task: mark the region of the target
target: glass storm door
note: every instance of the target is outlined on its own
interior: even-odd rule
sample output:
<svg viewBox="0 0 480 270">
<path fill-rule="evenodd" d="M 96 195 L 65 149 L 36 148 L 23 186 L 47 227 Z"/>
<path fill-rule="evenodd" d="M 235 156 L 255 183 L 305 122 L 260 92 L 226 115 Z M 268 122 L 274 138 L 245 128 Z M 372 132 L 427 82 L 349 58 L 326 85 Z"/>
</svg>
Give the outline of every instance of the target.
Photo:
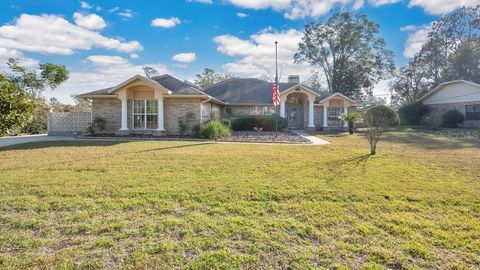
<svg viewBox="0 0 480 270">
<path fill-rule="evenodd" d="M 298 110 L 296 107 L 292 107 L 288 109 L 288 128 L 293 129 L 299 128 L 298 127 L 298 122 L 299 122 L 298 118 L 299 118 Z"/>
</svg>

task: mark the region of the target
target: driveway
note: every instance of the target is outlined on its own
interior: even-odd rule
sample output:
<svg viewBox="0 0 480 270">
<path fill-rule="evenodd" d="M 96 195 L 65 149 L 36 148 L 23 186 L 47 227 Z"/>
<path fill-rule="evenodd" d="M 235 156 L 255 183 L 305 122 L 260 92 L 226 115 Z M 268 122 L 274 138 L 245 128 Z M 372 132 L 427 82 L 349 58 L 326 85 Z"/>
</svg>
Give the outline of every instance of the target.
<svg viewBox="0 0 480 270">
<path fill-rule="evenodd" d="M 12 136 L 0 137 L 0 147 L 4 147 L 12 145 L 27 143 L 35 142 L 50 141 L 75 140 L 75 137 L 61 136 L 49 136 L 45 134 L 40 134 L 38 135 L 14 136 Z"/>
</svg>

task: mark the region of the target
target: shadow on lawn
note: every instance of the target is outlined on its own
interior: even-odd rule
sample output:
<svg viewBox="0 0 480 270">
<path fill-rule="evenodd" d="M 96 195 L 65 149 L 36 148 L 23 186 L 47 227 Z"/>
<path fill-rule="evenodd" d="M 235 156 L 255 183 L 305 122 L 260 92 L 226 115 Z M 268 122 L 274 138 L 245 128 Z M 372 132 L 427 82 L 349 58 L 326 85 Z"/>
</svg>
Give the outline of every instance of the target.
<svg viewBox="0 0 480 270">
<path fill-rule="evenodd" d="M 408 129 L 410 130 L 391 131 L 387 132 L 383 135 L 382 140 L 388 142 L 409 145 L 429 150 L 442 149 L 448 150 L 475 147 L 480 147 L 480 130 L 470 129 L 447 129 L 434 131 L 425 129 L 417 130 Z"/>
<path fill-rule="evenodd" d="M 103 141 L 71 140 L 61 140 L 59 141 L 48 141 L 32 142 L 24 143 L 13 145 L 2 147 L 0 148 L 0 152 L 4 151 L 17 150 L 27 150 L 48 148 L 57 147 L 81 147 L 112 146 L 127 142 L 127 141 L 114 140 L 110 141 Z"/>
<path fill-rule="evenodd" d="M 207 142 L 197 143 L 184 144 L 140 150 L 133 151 L 117 152 L 108 154 L 89 156 L 85 158 L 77 158 L 69 160 L 56 161 L 52 163 L 47 163 L 38 165 L 39 167 L 46 168 L 53 166 L 62 165 L 73 165 L 79 163 L 83 161 L 87 161 L 93 163 L 97 160 L 102 160 L 114 157 L 122 156 L 126 155 L 137 154 L 160 151 L 183 148 L 190 147 L 207 145 L 213 143 Z M 58 147 L 65 146 L 63 147 L 78 146 L 109 146 L 132 141 L 94 141 L 96 142 L 88 141 L 64 141 L 60 142 L 58 141 L 56 142 L 41 142 L 45 144 L 43 147 L 18 147 L 19 145 L 15 148 L 13 146 L 7 150 L 24 149 L 47 148 L 53 143 L 54 143 L 54 147 Z M 25 166 L 17 166 L 13 169 L 30 168 L 30 164 Z M 13 168 L 2 168 L 0 171 L 9 170 Z M 1 149 L 0 152 L 5 150 Z"/>
<path fill-rule="evenodd" d="M 360 168 L 362 174 L 366 174 L 366 166 L 368 161 L 372 156 L 369 154 L 365 154 L 357 156 L 341 160 L 337 160 L 332 162 L 327 163 L 328 167 L 333 169 L 333 173 L 331 177 L 326 180 L 328 181 L 333 181 L 340 178 L 344 178 L 348 174 L 350 174 L 358 168 Z"/>
</svg>

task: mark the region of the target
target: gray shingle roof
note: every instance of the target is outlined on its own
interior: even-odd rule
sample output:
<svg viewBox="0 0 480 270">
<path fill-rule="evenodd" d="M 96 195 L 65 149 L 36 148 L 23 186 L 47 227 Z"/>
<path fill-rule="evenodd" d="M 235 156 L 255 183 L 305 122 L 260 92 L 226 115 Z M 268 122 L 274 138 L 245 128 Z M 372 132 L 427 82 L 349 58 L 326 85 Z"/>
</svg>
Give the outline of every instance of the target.
<svg viewBox="0 0 480 270">
<path fill-rule="evenodd" d="M 150 78 L 155 81 L 174 93 L 172 94 L 185 95 L 205 95 L 202 91 L 193 85 L 186 82 L 180 80 L 170 75 L 166 74 L 163 75 Z"/>
<path fill-rule="evenodd" d="M 79 95 L 77 96 L 81 98 L 84 96 L 101 95 L 109 95 L 109 90 L 113 88 L 114 87 L 108 87 L 110 88 L 106 88 L 90 92 Z"/>
<path fill-rule="evenodd" d="M 157 83 L 172 91 L 172 94 L 181 95 L 203 95 L 207 94 L 219 100 L 227 103 L 242 104 L 268 104 L 272 103 L 271 97 L 272 91 L 272 83 L 262 80 L 254 78 L 234 78 L 224 81 L 203 89 L 203 90 L 187 82 L 182 81 L 174 77 L 167 74 L 150 78 Z M 79 97 L 87 97 L 97 95 L 109 95 L 109 91 L 115 87 L 111 87 L 79 95 Z M 279 83 L 280 90 L 284 91 L 296 85 L 296 83 Z M 325 92 L 320 92 L 317 101 L 319 101 L 331 95 Z M 309 87 L 303 85 L 301 86 L 313 92 Z"/>
<path fill-rule="evenodd" d="M 267 104 L 272 103 L 272 84 L 273 83 L 254 78 L 233 78 L 216 84 L 203 89 L 204 92 L 218 99 L 228 103 L 242 104 L 249 104 L 262 103 Z M 296 85 L 296 83 L 279 83 L 280 91 L 284 91 Z M 317 93 L 321 95 L 320 100 L 330 95 L 327 93 Z M 313 91 L 311 89 L 303 85 L 301 86 Z"/>
</svg>

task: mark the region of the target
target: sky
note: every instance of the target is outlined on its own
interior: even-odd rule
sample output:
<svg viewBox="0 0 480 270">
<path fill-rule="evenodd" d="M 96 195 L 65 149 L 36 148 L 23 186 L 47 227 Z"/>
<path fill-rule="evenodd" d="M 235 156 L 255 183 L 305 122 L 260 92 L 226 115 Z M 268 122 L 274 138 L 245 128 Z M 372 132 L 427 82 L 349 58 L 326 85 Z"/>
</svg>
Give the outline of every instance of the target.
<svg viewBox="0 0 480 270">
<path fill-rule="evenodd" d="M 110 1 L 26 0 L 14 1 L 0 0 L 0 70 L 6 70 L 5 61 L 10 57 L 18 58 L 24 66 L 34 69 L 41 63 L 49 62 L 66 66 L 70 73 L 70 79 L 56 89 L 45 93 L 47 98 L 54 97 L 65 103 L 73 103 L 71 96 L 116 85 L 137 74 L 143 74 L 142 67 L 146 65 L 154 67 L 162 73 L 168 73 L 180 79 L 193 81 L 204 68 L 212 68 L 219 72 L 231 74 L 240 77 L 272 77 L 274 70 L 274 41 L 278 41 L 279 65 L 281 72 L 280 80 L 285 81 L 290 74 L 298 74 L 305 83 L 311 75 L 311 67 L 307 64 L 295 64 L 292 60 L 306 23 L 323 22 L 334 12 L 343 11 L 361 12 L 380 25 L 380 33 L 386 41 L 388 47 L 394 52 L 396 65 L 402 66 L 418 51 L 425 40 L 431 23 L 441 16 L 463 5 L 480 4 L 480 0 L 184 0 L 130 1 L 122 0 Z M 374 93 L 379 96 L 386 95 L 386 82 L 381 82 L 375 88 Z"/>
</svg>

